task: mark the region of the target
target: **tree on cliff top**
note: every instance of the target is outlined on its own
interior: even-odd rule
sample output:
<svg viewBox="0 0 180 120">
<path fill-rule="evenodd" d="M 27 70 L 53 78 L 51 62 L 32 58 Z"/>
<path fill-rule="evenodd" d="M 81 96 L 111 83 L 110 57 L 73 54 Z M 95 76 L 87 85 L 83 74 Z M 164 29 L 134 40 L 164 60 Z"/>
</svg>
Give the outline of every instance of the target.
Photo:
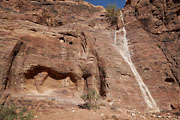
<svg viewBox="0 0 180 120">
<path fill-rule="evenodd" d="M 116 4 L 108 4 L 106 7 L 106 12 L 107 10 L 106 16 L 108 20 L 111 24 L 112 25 L 117 25 L 118 19 L 119 14 L 120 16 L 120 10 L 121 9 L 117 8 Z"/>
</svg>

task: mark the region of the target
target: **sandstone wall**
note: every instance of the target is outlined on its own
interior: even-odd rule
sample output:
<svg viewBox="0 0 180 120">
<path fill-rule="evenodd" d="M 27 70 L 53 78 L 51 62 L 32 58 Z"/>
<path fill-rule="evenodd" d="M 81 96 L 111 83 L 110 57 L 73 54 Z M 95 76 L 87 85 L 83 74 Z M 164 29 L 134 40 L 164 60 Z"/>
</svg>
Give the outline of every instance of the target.
<svg viewBox="0 0 180 120">
<path fill-rule="evenodd" d="M 15 97 L 23 97 L 24 100 L 30 96 L 36 99 L 40 96 L 46 96 L 43 98 L 55 98 L 59 100 L 66 99 L 68 101 L 74 100 L 76 103 L 80 103 L 80 96 L 89 88 L 97 89 L 101 96 L 106 98 L 105 101 L 110 102 L 110 107 L 126 109 L 137 109 L 143 111 L 147 111 L 147 107 L 145 103 L 138 85 L 132 72 L 128 65 L 122 57 L 114 44 L 115 32 L 114 28 L 107 21 L 103 7 L 96 7 L 86 2 L 71 0 L 8 0 L 0 0 L 0 72 L 1 92 L 6 92 L 11 95 L 13 101 Z M 179 63 L 179 1 L 170 1 L 127 0 L 127 5 L 123 10 L 123 14 L 132 57 L 134 63 L 143 80 L 148 87 L 160 110 L 171 110 L 175 104 L 179 102 Z M 118 27 L 123 26 L 121 21 Z M 6 96 L 1 98 L 6 99 Z"/>
<path fill-rule="evenodd" d="M 179 102 L 179 92 L 180 76 L 179 60 L 180 62 L 179 56 L 180 52 L 179 48 L 180 44 L 179 39 L 180 41 L 180 30 L 179 32 L 180 24 L 179 16 L 180 8 L 180 2 L 177 0 L 132 0 L 134 1 L 129 0 L 124 10 L 124 14 L 126 27 L 128 32 L 128 37 L 132 51 L 133 56 L 133 60 L 135 64 L 143 79 L 148 86 L 152 94 L 159 104 L 159 106 L 164 105 L 169 108 L 170 104 Z"/>
</svg>

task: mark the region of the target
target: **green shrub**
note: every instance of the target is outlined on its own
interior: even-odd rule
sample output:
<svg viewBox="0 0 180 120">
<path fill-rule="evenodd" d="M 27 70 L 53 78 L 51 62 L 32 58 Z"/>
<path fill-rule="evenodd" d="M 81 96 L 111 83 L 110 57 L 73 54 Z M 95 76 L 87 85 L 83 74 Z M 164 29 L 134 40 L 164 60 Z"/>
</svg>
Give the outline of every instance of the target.
<svg viewBox="0 0 180 120">
<path fill-rule="evenodd" d="M 92 89 L 89 89 L 86 94 L 85 94 L 80 97 L 84 100 L 85 104 L 84 103 L 81 107 L 85 109 L 89 109 L 89 110 L 93 108 L 96 109 L 98 108 L 97 102 L 100 97 L 98 93 L 97 94 L 96 90 Z"/>
<path fill-rule="evenodd" d="M 13 106 L 7 107 L 0 105 L 0 120 L 31 120 L 33 119 L 33 115 L 29 112 L 28 112 L 26 108 L 20 108 L 22 109 Z"/>
<path fill-rule="evenodd" d="M 111 24 L 112 25 L 117 25 L 118 21 L 118 17 L 120 14 L 120 9 L 118 8 L 117 7 L 115 4 L 108 4 L 106 7 L 106 12 L 107 10 L 106 16 L 108 20 Z"/>
</svg>

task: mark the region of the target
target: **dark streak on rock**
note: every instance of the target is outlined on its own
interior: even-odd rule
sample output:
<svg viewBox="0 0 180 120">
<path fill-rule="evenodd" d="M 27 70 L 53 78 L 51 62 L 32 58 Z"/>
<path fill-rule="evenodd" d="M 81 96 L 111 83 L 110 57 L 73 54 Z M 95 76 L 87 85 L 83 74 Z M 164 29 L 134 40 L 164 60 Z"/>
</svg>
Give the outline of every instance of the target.
<svg viewBox="0 0 180 120">
<path fill-rule="evenodd" d="M 23 42 L 21 41 L 17 41 L 17 42 L 13 49 L 8 58 L 7 67 L 8 68 L 4 70 L 4 72 L 2 84 L 3 85 L 2 89 L 6 89 L 9 83 L 10 73 L 11 75 L 11 69 L 13 65 L 14 61 L 20 50 L 23 44 Z"/>
</svg>

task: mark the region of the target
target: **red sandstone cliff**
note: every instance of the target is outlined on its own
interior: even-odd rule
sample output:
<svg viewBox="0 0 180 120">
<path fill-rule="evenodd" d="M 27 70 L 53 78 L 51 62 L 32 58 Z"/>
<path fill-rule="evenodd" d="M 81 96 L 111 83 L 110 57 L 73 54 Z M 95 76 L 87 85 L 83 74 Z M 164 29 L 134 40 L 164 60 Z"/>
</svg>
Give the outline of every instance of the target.
<svg viewBox="0 0 180 120">
<path fill-rule="evenodd" d="M 148 86 L 155 99 L 158 99 L 159 104 L 163 105 L 164 104 L 167 108 L 171 103 L 179 102 L 180 95 L 179 92 L 180 76 L 179 78 L 180 72 L 179 64 L 180 59 L 178 57 L 180 53 L 179 48 L 180 44 L 179 39 L 180 33 L 179 28 L 180 30 L 180 13 L 179 15 L 180 9 L 180 2 L 177 0 L 167 0 L 169 1 L 161 0 L 160 1 L 154 0 L 136 0 L 132 1 L 128 1 L 128 2 L 124 11 L 125 20 L 126 26 L 128 33 L 128 39 L 129 39 L 133 55 L 133 59 L 143 79 Z"/>
<path fill-rule="evenodd" d="M 0 0 L 0 73 L 1 103 L 16 104 L 20 104 L 26 106 L 38 106 L 38 101 L 43 99 L 46 103 L 49 100 L 59 101 L 54 106 L 56 107 L 65 104 L 71 104 L 75 105 L 83 103 L 80 97 L 87 88 L 92 88 L 97 90 L 100 94 L 105 99 L 101 101 L 108 110 L 108 114 L 114 113 L 123 114 L 122 110 L 132 110 L 136 109 L 142 112 L 147 112 L 147 108 L 138 85 L 132 72 L 129 66 L 115 48 L 114 43 L 114 36 L 115 30 L 107 21 L 105 15 L 105 11 L 103 7 L 97 7 L 85 2 L 72 0 Z M 123 11 L 123 15 L 125 24 L 123 25 L 121 19 L 119 24 L 120 28 L 125 25 L 129 47 L 132 56 L 132 60 L 144 82 L 147 86 L 161 111 L 170 111 L 174 109 L 178 110 L 178 105 L 180 101 L 180 90 L 179 86 L 180 82 L 180 58 L 179 39 L 180 18 L 179 13 L 180 9 L 178 0 L 160 1 L 154 0 L 127 0 L 127 4 Z"/>
</svg>

